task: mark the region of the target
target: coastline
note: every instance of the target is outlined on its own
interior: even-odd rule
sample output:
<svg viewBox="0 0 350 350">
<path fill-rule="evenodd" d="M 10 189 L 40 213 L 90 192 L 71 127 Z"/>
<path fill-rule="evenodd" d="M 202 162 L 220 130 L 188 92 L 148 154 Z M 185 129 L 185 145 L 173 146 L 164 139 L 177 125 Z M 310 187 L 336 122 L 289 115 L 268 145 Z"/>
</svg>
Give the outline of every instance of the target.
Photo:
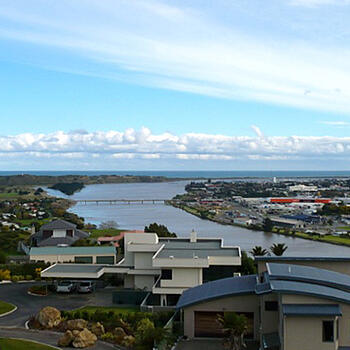
<svg viewBox="0 0 350 350">
<path fill-rule="evenodd" d="M 316 236 L 310 236 L 304 233 L 300 232 L 295 232 L 294 234 L 277 231 L 273 231 L 265 232 L 261 227 L 261 231 L 264 232 L 293 238 L 293 237 L 302 239 L 312 241 L 328 244 L 336 245 L 339 246 L 350 247 L 350 238 L 346 238 L 347 242 L 338 242 L 334 240 L 338 239 L 342 239 L 341 237 L 329 236 L 324 237 L 324 238 Z M 251 231 L 257 231 L 257 229 L 252 228 L 248 226 L 232 223 L 222 222 L 213 218 L 209 216 L 205 217 L 202 217 L 199 212 L 198 212 L 193 208 L 186 206 L 181 206 L 177 205 L 170 200 L 166 202 L 166 204 L 182 210 L 201 219 L 211 221 L 223 225 L 239 227 L 247 229 Z"/>
</svg>

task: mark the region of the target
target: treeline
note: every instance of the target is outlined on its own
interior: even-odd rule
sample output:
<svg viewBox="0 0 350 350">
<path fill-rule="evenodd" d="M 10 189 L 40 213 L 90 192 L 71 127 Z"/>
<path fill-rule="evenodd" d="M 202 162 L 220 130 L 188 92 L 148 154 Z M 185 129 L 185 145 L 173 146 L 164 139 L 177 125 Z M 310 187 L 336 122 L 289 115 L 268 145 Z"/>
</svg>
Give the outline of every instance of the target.
<svg viewBox="0 0 350 350">
<path fill-rule="evenodd" d="M 180 179 L 170 178 L 172 179 L 162 176 L 146 176 L 124 175 L 123 176 L 117 175 L 99 175 L 95 176 L 79 175 L 48 176 L 42 175 L 34 175 L 24 174 L 22 175 L 0 176 L 0 186 L 32 185 L 53 185 L 59 183 L 81 183 L 85 185 L 90 184 L 122 183 L 137 183 L 144 182 L 148 183 L 153 182 L 160 182 L 175 181 Z"/>
<path fill-rule="evenodd" d="M 349 207 L 345 205 L 327 204 L 325 204 L 319 212 L 319 214 L 327 216 L 330 215 L 350 215 L 350 207 Z"/>
<path fill-rule="evenodd" d="M 75 182 L 71 183 L 58 183 L 48 188 L 52 189 L 57 190 L 67 195 L 71 195 L 75 193 L 77 191 L 79 191 L 85 187 L 83 183 L 78 182 Z"/>
</svg>

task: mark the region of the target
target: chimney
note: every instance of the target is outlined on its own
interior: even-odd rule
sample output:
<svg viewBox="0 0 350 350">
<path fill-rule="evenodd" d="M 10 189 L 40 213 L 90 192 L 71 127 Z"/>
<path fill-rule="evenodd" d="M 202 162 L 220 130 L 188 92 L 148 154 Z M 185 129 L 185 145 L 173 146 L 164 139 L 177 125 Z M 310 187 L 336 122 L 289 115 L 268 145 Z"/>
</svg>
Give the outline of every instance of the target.
<svg viewBox="0 0 350 350">
<path fill-rule="evenodd" d="M 197 234 L 193 229 L 190 236 L 190 242 L 193 243 L 197 242 Z"/>
</svg>

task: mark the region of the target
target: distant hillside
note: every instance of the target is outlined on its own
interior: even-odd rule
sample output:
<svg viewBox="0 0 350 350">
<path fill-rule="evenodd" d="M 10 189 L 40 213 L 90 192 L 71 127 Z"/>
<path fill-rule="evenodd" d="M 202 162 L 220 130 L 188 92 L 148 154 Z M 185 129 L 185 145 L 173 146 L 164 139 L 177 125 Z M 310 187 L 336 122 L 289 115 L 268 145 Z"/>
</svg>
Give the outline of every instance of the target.
<svg viewBox="0 0 350 350">
<path fill-rule="evenodd" d="M 169 178 L 162 176 L 141 176 L 127 175 L 123 176 L 115 175 L 101 175 L 95 176 L 75 175 L 53 176 L 40 176 L 34 175 L 24 174 L 22 175 L 0 176 L 0 186 L 25 185 L 52 185 L 60 183 L 81 183 L 85 185 L 92 184 L 124 183 L 156 182 L 160 182 L 175 181 L 180 179 Z"/>
<path fill-rule="evenodd" d="M 79 191 L 85 187 L 83 183 L 78 182 L 75 182 L 71 183 L 58 183 L 48 188 L 60 191 L 63 193 L 67 195 L 71 195 L 75 193 L 77 191 Z"/>
</svg>

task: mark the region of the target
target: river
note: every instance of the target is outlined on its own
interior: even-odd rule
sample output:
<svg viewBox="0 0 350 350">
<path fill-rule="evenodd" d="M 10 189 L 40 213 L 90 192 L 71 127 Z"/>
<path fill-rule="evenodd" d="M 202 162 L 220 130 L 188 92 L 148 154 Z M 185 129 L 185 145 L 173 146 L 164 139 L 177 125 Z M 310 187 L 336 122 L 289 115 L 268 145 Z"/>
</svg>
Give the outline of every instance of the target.
<svg viewBox="0 0 350 350">
<path fill-rule="evenodd" d="M 350 256 L 350 248 L 279 235 L 257 231 L 253 231 L 238 227 L 218 224 L 207 220 L 203 220 L 174 207 L 161 204 L 114 204 L 78 203 L 72 207 L 70 211 L 85 218 L 85 222 L 90 222 L 98 225 L 102 222 L 110 220 L 116 221 L 121 229 L 142 229 L 147 225 L 154 222 L 165 225 L 179 236 L 188 236 L 193 228 L 200 237 L 220 237 L 224 239 L 224 245 L 237 245 L 248 252 L 254 246 L 259 245 L 267 249 L 274 243 L 285 243 L 288 247 L 285 255 L 301 256 L 305 255 L 312 256 Z M 187 181 L 179 181 L 175 182 L 119 184 L 107 184 L 89 185 L 80 191 L 69 197 L 58 191 L 47 189 L 48 193 L 55 196 L 73 199 L 151 199 L 169 199 L 178 194 L 182 194 Z"/>
</svg>

